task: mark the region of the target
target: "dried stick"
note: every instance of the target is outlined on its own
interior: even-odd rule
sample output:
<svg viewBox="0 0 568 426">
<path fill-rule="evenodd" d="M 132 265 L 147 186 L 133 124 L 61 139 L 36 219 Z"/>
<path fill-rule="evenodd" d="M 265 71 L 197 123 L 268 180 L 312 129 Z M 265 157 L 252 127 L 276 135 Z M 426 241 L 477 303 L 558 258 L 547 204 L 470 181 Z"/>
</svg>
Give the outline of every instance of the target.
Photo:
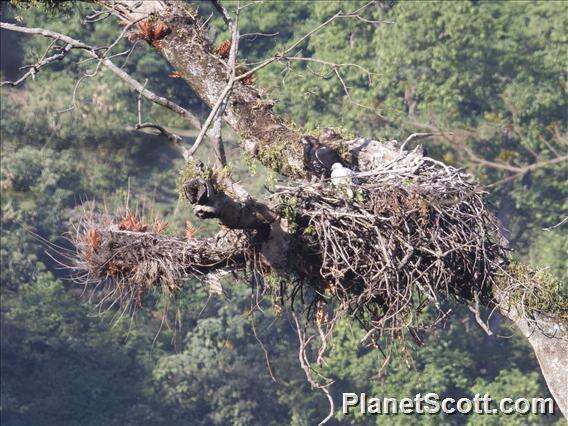
<svg viewBox="0 0 568 426">
<path fill-rule="evenodd" d="M 236 80 L 236 60 L 238 52 L 239 34 L 238 24 L 239 14 L 239 3 L 237 2 L 235 21 L 230 23 L 232 34 L 232 39 L 229 58 L 229 79 L 224 89 L 218 98 L 210 113 L 204 123 L 194 143 L 188 153 L 190 157 L 196 152 L 203 140 L 209 128 L 214 121 L 221 118 L 225 109 L 227 100 Z"/>
<path fill-rule="evenodd" d="M 333 398 L 330 393 L 328 387 L 332 385 L 333 381 L 330 382 L 325 385 L 321 385 L 314 380 L 311 373 L 311 367 L 306 354 L 306 349 L 313 336 L 306 338 L 302 330 L 302 328 L 295 312 L 292 310 L 292 316 L 294 320 L 299 341 L 299 359 L 301 367 L 305 373 L 306 377 L 312 388 L 321 390 L 328 400 L 330 408 L 329 414 L 319 423 L 321 425 L 326 423 L 333 417 L 335 408 Z"/>
</svg>

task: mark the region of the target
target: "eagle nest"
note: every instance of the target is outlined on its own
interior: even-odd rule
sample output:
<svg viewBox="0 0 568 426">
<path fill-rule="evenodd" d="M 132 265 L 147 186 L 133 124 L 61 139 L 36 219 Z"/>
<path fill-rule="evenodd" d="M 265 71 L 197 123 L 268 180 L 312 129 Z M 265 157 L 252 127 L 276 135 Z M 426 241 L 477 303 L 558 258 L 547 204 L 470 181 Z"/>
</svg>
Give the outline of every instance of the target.
<svg viewBox="0 0 568 426">
<path fill-rule="evenodd" d="M 356 181 L 343 177 L 340 182 L 327 180 L 296 186 L 281 187 L 271 196 L 272 206 L 286 221 L 290 237 L 287 270 L 271 271 L 264 260 L 256 231 L 226 230 L 213 238 L 198 240 L 165 235 L 163 223 L 144 224 L 135 216 L 125 211 L 118 220 L 107 215 L 81 214 L 72 240 L 76 250 L 73 266 L 80 282 L 95 283 L 91 287 L 105 306 L 120 304 L 134 308 L 142 306 L 145 294 L 157 289 L 169 295 L 178 295 L 186 278 L 209 279 L 209 284 L 219 290 L 217 277 L 228 271 L 248 272 L 256 283 L 261 276 L 265 291 L 272 294 L 276 306 L 301 300 L 306 307 L 307 314 L 325 335 L 342 316 L 354 317 L 368 330 L 367 339 L 372 342 L 383 336 L 397 338 L 407 333 L 418 339 L 417 329 L 433 327 L 446 314 L 445 301 L 451 297 L 475 305 L 491 303 L 493 285 L 507 262 L 496 218 L 486 209 L 483 191 L 467 173 L 416 153 L 406 153 L 372 171 L 357 174 Z"/>
<path fill-rule="evenodd" d="M 331 325 L 347 314 L 358 319 L 368 331 L 367 338 L 373 341 L 387 333 L 395 338 L 407 331 L 418 340 L 416 330 L 421 327 L 430 327 L 446 314 L 442 303 L 449 298 L 464 299 L 479 305 L 492 297 L 491 288 L 507 260 L 497 220 L 486 208 L 484 201 L 485 193 L 468 174 L 430 158 L 410 153 L 399 157 L 372 172 L 360 173 L 352 180 L 348 178 L 334 184 L 323 182 L 305 186 L 281 188 L 276 195 L 279 211 L 289 220 L 295 247 L 290 250 L 295 269 L 301 272 L 297 286 L 309 284 L 312 290 L 311 312 L 318 323 Z M 437 315 L 419 315 L 430 306 Z M 313 265 L 319 265 L 319 273 L 314 274 Z M 296 293 L 304 288 L 295 288 Z"/>
</svg>

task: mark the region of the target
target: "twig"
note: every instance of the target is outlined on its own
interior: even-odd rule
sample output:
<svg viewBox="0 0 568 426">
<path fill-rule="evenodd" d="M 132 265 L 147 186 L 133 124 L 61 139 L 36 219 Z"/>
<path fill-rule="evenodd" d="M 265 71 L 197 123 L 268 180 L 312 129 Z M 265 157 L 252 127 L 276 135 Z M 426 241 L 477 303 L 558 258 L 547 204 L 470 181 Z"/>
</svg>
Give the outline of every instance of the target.
<svg viewBox="0 0 568 426">
<path fill-rule="evenodd" d="M 33 80 L 41 68 L 55 61 L 62 60 L 71 50 L 74 46 L 67 44 L 61 49 L 60 53 L 58 53 L 46 58 L 45 55 L 35 64 L 23 67 L 20 69 L 30 68 L 22 77 L 15 81 L 4 81 L 0 83 L 0 87 L 5 85 L 9 85 L 16 86 L 20 84 L 24 81 L 31 76 Z M 57 40 L 54 40 L 54 41 L 49 45 L 50 49 Z"/>
<path fill-rule="evenodd" d="M 221 133 L 222 121 L 222 117 L 218 114 L 216 119 L 209 133 L 209 137 L 214 149 L 217 158 L 217 162 L 219 167 L 223 167 L 227 165 L 226 153 L 225 152 L 224 144 Z"/>
<path fill-rule="evenodd" d="M 306 351 L 307 346 L 311 340 L 311 338 L 305 338 L 302 328 L 295 312 L 292 310 L 292 316 L 294 320 L 299 341 L 299 359 L 301 367 L 305 373 L 307 380 L 314 389 L 318 389 L 322 391 L 328 400 L 330 409 L 328 414 L 319 424 L 321 425 L 326 423 L 333 417 L 335 408 L 333 398 L 327 388 L 334 382 L 332 381 L 325 385 L 321 385 L 314 380 L 311 373 L 311 368 L 307 358 Z"/>
<path fill-rule="evenodd" d="M 401 145 L 399 151 L 403 152 L 406 145 L 412 141 L 421 139 L 429 137 L 434 135 L 434 133 L 414 133 L 410 135 L 406 138 L 406 139 Z"/>
<path fill-rule="evenodd" d="M 236 80 L 240 81 L 255 73 L 261 69 L 280 59 L 284 58 L 294 49 L 311 36 L 325 27 L 338 18 L 351 18 L 356 17 L 358 12 L 373 3 L 370 2 L 352 12 L 344 14 L 342 11 L 339 11 L 295 41 L 289 46 L 281 52 L 270 58 L 268 58 L 255 67 L 237 77 Z"/>
<path fill-rule="evenodd" d="M 251 325 L 253 333 L 253 334 L 255 338 L 259 344 L 264 354 L 265 360 L 266 365 L 270 376 L 272 380 L 276 383 L 281 383 L 274 375 L 272 370 L 268 351 L 266 347 L 262 341 L 259 337 L 257 333 L 254 319 L 254 315 L 251 315 Z"/>
<path fill-rule="evenodd" d="M 468 305 L 468 309 L 473 313 L 474 313 L 476 321 L 478 324 L 486 333 L 489 336 L 493 335 L 493 333 L 487 324 L 482 320 L 480 312 L 479 296 L 477 292 L 475 290 L 474 292 L 474 305 Z"/>
<path fill-rule="evenodd" d="M 239 19 L 239 4 L 237 1 L 237 7 L 234 22 L 231 23 L 232 38 L 228 66 L 229 64 L 229 78 L 228 82 L 218 98 L 206 120 L 201 128 L 200 132 L 191 148 L 189 150 L 189 156 L 192 157 L 202 142 L 209 128 L 214 121 L 221 117 L 226 106 L 226 103 L 236 79 L 236 60 L 238 52 L 239 36 L 239 31 L 238 27 Z"/>
<path fill-rule="evenodd" d="M 550 231 L 563 225 L 564 223 L 568 222 L 568 216 L 567 216 L 558 223 L 552 226 L 545 228 L 542 229 L 545 231 Z"/>
<path fill-rule="evenodd" d="M 188 150 L 183 144 L 183 138 L 176 134 L 167 130 L 162 126 L 152 123 L 148 122 L 142 123 L 142 95 L 139 93 L 137 101 L 137 114 L 138 120 L 135 129 L 139 130 L 147 128 L 151 128 L 159 131 L 159 133 L 167 137 L 174 145 L 179 150 L 183 157 L 186 161 L 189 159 Z M 148 81 L 148 80 L 146 79 L 144 83 L 145 87 Z"/>
</svg>

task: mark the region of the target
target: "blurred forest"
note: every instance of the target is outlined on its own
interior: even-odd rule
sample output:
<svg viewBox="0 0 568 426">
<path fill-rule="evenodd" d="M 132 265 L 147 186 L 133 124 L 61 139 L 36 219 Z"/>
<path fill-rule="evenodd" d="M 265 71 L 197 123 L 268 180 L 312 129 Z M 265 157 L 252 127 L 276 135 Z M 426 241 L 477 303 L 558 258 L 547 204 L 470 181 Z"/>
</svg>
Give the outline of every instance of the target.
<svg viewBox="0 0 568 426">
<path fill-rule="evenodd" d="M 43 425 L 312 424 L 322 419 L 328 404 L 319 392 L 311 390 L 298 363 L 297 338 L 289 321 L 268 308 L 251 316 L 251 286 L 229 277 L 225 295 L 211 297 L 202 284 L 188 281 L 184 297 L 172 304 L 159 300 L 130 319 L 115 311 L 102 312 L 67 279 L 66 271 L 46 253 L 46 240 L 65 246 L 64 235 L 79 210 L 92 202 L 112 210 L 126 203 L 169 222 L 168 232 L 182 233 L 189 219 L 202 235 L 214 231 L 214 223 L 196 221 L 178 199 L 176 181 L 183 162 L 163 138 L 135 130 L 137 95 L 104 69 L 91 79 L 78 77 L 95 66 L 74 52 L 17 87 L 1 87 L 2 192 L 1 271 L 2 358 L 1 409 L 3 425 Z M 263 68 L 255 82 L 278 100 L 276 109 L 307 130 L 332 126 L 374 137 L 404 139 L 409 133 L 435 128 L 463 136 L 459 142 L 484 160 L 524 167 L 567 148 L 568 13 L 564 2 L 380 2 L 370 8 L 369 16 L 381 23 L 338 20 L 300 45 L 302 55 L 336 63 L 355 63 L 372 71 L 371 77 L 357 67 L 341 68 L 342 77 L 352 90 L 347 98 L 339 80 L 315 63 L 301 62 Z M 456 398 L 489 393 L 495 398 L 549 396 L 532 351 L 507 323 L 494 316 L 491 325 L 496 335 L 486 336 L 466 309 L 455 307 L 454 320 L 440 327 L 417 352 L 394 359 L 383 371 L 380 353 L 357 347 L 362 331 L 349 322 L 338 326 L 325 372 L 336 381 L 331 390 L 339 402 L 342 392 L 365 392 L 370 395 L 402 398 L 429 391 Z M 558 163 L 520 174 L 483 164 L 444 138 L 434 138 L 425 143 L 430 156 L 470 170 L 483 184 L 491 186 L 491 202 L 496 213 L 510 232 L 511 246 L 521 259 L 547 268 L 564 282 L 568 294 L 568 226 L 545 230 L 568 216 L 568 184 L 566 163 Z M 252 35 L 241 42 L 241 55 L 251 61 L 263 59 L 340 9 L 352 9 L 364 2 L 266 1 L 243 10 L 240 33 L 278 33 L 272 37 Z M 95 45 L 109 44 L 121 31 L 114 20 L 83 24 L 80 18 L 91 11 L 91 5 L 74 3 L 55 10 L 3 4 L 1 20 L 59 31 Z M 208 111 L 162 58 L 141 42 L 130 56 L 116 61 L 152 90 L 165 95 L 204 118 Z M 13 80 L 48 47 L 49 40 L 1 32 L 1 80 Z M 559 416 L 397 416 L 387 419 L 392 424 L 498 425 L 562 424 Z M 256 166 L 253 178 L 227 129 L 228 154 L 245 186 L 259 194 L 277 178 Z M 196 135 L 176 115 L 143 101 L 144 117 L 179 131 L 189 141 Z M 346 424 L 375 424 L 386 420 L 380 417 L 338 416 L 336 420 Z M 229 37 L 214 17 L 209 31 L 217 44 Z M 269 358 L 275 382 L 267 366 L 265 356 Z M 211 162 L 207 148 L 200 156 Z M 214 10 L 204 1 L 199 8 Z"/>
</svg>

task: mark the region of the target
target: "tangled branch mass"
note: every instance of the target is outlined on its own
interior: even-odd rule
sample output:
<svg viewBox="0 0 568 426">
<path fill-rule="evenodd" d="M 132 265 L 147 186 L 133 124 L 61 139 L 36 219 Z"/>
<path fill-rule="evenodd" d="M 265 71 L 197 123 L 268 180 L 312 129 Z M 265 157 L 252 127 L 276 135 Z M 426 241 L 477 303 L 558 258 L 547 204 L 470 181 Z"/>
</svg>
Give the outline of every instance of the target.
<svg viewBox="0 0 568 426">
<path fill-rule="evenodd" d="M 226 229 L 210 239 L 197 240 L 164 235 L 128 221 L 97 215 L 84 215 L 74 237 L 78 278 L 82 283 L 95 283 L 93 287 L 104 303 L 140 306 L 145 293 L 158 289 L 173 297 L 183 290 L 183 283 L 189 277 L 203 279 L 222 270 L 242 272 L 253 277 L 263 277 L 264 288 L 278 305 L 288 302 L 294 307 L 300 299 L 308 316 L 320 326 L 333 327 L 337 320 L 347 315 L 356 318 L 369 332 L 367 336 L 373 340 L 388 333 L 392 338 L 421 327 L 431 327 L 438 319 L 420 314 L 432 306 L 439 315 L 444 315 L 443 302 L 449 298 L 475 300 L 492 298 L 490 289 L 506 260 L 496 219 L 486 210 L 483 191 L 466 173 L 423 156 L 405 152 L 371 172 L 360 173 L 356 181 L 338 183 L 319 181 L 306 185 L 281 187 L 272 195 L 273 209 L 285 219 L 290 237 L 286 268 L 275 270 L 262 261 L 262 236 L 252 231 Z"/>
</svg>

